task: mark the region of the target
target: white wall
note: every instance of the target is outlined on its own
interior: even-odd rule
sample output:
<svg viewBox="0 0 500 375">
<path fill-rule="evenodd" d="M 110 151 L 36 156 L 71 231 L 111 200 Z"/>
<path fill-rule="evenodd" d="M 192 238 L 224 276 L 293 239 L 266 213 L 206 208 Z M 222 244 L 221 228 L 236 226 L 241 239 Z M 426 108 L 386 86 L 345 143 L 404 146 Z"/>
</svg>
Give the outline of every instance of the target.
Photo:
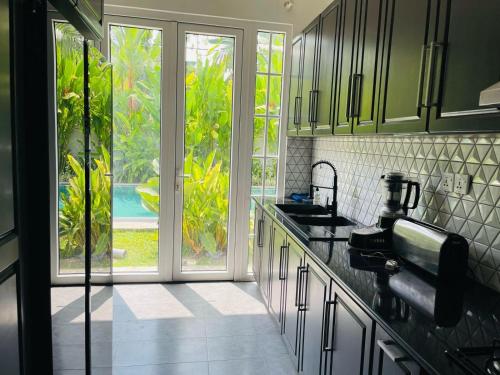
<svg viewBox="0 0 500 375">
<path fill-rule="evenodd" d="M 294 34 L 298 33 L 321 12 L 333 0 L 294 0 L 294 7 L 288 12 L 283 6 L 284 0 L 107 0 L 105 5 L 117 5 L 186 13 L 216 16 L 259 21 L 285 23 L 293 25 Z"/>
</svg>

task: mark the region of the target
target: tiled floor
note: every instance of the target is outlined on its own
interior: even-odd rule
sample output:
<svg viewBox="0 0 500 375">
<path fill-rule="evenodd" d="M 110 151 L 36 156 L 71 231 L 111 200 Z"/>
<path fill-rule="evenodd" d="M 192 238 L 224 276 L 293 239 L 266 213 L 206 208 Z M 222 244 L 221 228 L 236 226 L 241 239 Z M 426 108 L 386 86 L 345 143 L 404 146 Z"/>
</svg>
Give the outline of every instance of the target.
<svg viewBox="0 0 500 375">
<path fill-rule="evenodd" d="M 94 287 L 93 292 L 93 320 L 92 331 L 93 353 L 93 374 L 144 375 L 224 375 L 228 374 L 247 375 L 287 375 L 296 373 L 275 323 L 268 314 L 259 294 L 255 283 L 226 283 L 215 283 L 121 285 L 110 287 Z M 83 375 L 84 361 L 83 288 L 63 287 L 52 289 L 54 364 L 57 375 Z"/>
</svg>

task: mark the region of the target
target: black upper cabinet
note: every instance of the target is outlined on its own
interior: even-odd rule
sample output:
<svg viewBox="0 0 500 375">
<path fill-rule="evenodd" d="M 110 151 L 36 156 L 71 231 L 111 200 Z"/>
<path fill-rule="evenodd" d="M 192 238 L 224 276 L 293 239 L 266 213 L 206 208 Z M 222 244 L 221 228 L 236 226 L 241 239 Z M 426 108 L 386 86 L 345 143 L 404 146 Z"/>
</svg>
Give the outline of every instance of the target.
<svg viewBox="0 0 500 375">
<path fill-rule="evenodd" d="M 300 108 L 300 122 L 298 130 L 299 135 L 308 136 L 312 135 L 312 125 L 315 121 L 315 113 L 314 109 L 315 103 L 314 97 L 316 64 L 316 57 L 319 29 L 319 17 L 303 32 L 303 49 L 302 76 Z"/>
<path fill-rule="evenodd" d="M 355 73 L 351 78 L 351 94 L 350 109 L 353 125 L 353 133 L 375 133 L 377 129 L 378 101 L 379 84 L 378 75 L 381 63 L 380 56 L 382 41 L 381 27 L 383 0 L 361 0 L 359 35 L 358 39 L 359 43 Z"/>
<path fill-rule="evenodd" d="M 486 109 L 478 106 L 480 91 L 492 85 L 500 80 L 500 2 L 496 0 L 477 0 L 472 3 L 466 0 L 452 0 L 450 1 L 441 1 L 441 8 L 439 12 L 441 16 L 436 42 L 432 44 L 433 59 L 432 63 L 436 66 L 434 78 L 433 92 L 429 93 L 428 103 L 431 107 L 429 128 L 430 132 L 453 131 L 500 131 L 500 109 Z"/>
<path fill-rule="evenodd" d="M 298 127 L 300 123 L 300 99 L 301 101 L 300 92 L 301 88 L 302 52 L 302 48 L 303 40 L 302 35 L 293 40 L 292 49 L 291 70 L 289 98 L 287 134 L 291 136 L 297 135 Z"/>
<path fill-rule="evenodd" d="M 436 0 L 415 1 L 411 0 L 388 0 L 386 4 L 386 10 L 380 100 L 380 105 L 378 115 L 378 132 L 421 132 L 426 131 L 427 113 L 424 100 L 429 84 L 427 68 L 430 54 L 428 46 L 432 40 L 435 30 L 437 13 Z"/>
<path fill-rule="evenodd" d="M 334 134 L 350 134 L 352 131 L 351 106 L 351 80 L 355 73 L 356 66 L 355 62 L 357 58 L 357 36 L 358 38 L 357 28 L 359 21 L 358 0 L 342 0 L 342 7 L 341 29 L 340 34 L 338 66 L 339 66 L 338 80 L 336 84 L 337 90 L 337 96 Z"/>
<path fill-rule="evenodd" d="M 313 94 L 315 103 L 314 112 L 315 120 L 313 132 L 315 135 L 332 134 L 333 128 L 333 123 L 335 99 L 335 89 L 337 69 L 336 59 L 338 52 L 338 48 L 341 14 L 341 1 L 334 1 L 320 16 L 320 32 L 318 44 L 318 61 L 316 79 L 316 87 Z"/>
</svg>

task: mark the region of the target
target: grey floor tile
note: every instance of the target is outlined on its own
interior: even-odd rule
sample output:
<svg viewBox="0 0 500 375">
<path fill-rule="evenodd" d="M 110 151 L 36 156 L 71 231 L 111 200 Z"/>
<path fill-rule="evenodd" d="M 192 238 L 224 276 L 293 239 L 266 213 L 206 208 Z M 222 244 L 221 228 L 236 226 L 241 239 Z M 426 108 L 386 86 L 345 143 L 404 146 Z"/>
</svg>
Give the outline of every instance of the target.
<svg viewBox="0 0 500 375">
<path fill-rule="evenodd" d="M 224 360 L 268 357 L 287 353 L 287 349 L 279 334 L 271 334 L 269 335 L 237 336 L 219 337 L 207 338 L 208 350 L 208 357 L 209 361 L 218 360 Z"/>
<path fill-rule="evenodd" d="M 139 366 L 117 367 L 113 368 L 113 375 L 209 375 L 208 362 L 196 362 L 194 363 L 187 363 L 169 364 L 157 365 Z"/>
<path fill-rule="evenodd" d="M 202 362 L 207 361 L 207 349 L 206 338 L 194 338 L 190 339 L 173 339 L 167 340 L 145 341 L 117 342 L 113 342 L 114 358 L 113 365 L 118 366 L 127 366 L 170 363 L 193 362 Z"/>
<path fill-rule="evenodd" d="M 236 374 L 241 375 L 264 375 L 268 374 L 265 359 L 259 358 L 251 358 L 247 359 L 243 359 L 220 361 L 213 361 L 209 362 L 209 375 L 232 375 Z"/>
</svg>

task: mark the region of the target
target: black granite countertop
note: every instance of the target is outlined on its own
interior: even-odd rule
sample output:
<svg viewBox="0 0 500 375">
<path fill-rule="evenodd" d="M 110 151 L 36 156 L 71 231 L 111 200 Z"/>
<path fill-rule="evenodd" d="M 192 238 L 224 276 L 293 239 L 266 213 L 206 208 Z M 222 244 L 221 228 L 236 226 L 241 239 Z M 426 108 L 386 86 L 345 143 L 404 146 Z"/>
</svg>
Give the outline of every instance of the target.
<svg viewBox="0 0 500 375">
<path fill-rule="evenodd" d="M 347 242 L 338 240 L 342 238 L 348 238 L 348 232 L 356 227 L 344 227 L 335 233 L 337 241 L 309 241 L 309 226 L 298 226 L 279 210 L 275 208 L 274 203 L 289 203 L 282 199 L 254 199 L 264 210 L 293 235 L 302 245 L 307 254 L 316 260 L 345 291 L 370 315 L 405 349 L 420 362 L 429 373 L 440 374 L 458 374 L 456 368 L 451 366 L 446 351 L 454 351 L 457 347 L 490 346 L 495 338 L 500 338 L 500 294 L 493 291 L 473 281 L 467 282 L 465 293 L 462 317 L 457 325 L 451 328 L 438 327 L 432 320 L 418 311 L 408 306 L 409 315 L 403 317 L 396 314 L 387 314 L 378 304 L 380 300 L 380 289 L 376 284 L 377 277 L 375 273 L 352 268 L 350 264 Z"/>
</svg>

